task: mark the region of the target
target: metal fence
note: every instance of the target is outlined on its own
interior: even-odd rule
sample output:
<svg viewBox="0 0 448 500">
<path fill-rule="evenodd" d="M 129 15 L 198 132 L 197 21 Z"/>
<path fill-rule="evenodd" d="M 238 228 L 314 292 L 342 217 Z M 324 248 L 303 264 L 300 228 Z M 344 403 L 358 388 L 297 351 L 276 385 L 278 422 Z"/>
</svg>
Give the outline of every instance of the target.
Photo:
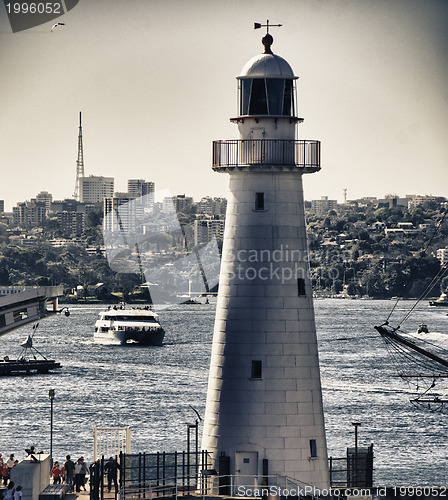
<svg viewBox="0 0 448 500">
<path fill-rule="evenodd" d="M 119 488 L 108 484 L 107 469 L 107 461 L 104 456 L 93 464 L 90 469 L 90 496 L 91 500 L 117 499 L 120 494 L 120 499 L 131 498 L 155 498 L 169 496 L 180 496 L 200 488 L 201 478 L 205 476 L 204 471 L 209 471 L 210 463 L 207 452 L 203 451 L 191 451 L 193 452 L 153 453 L 130 454 L 122 453 L 116 458 L 118 463 L 118 482 Z"/>
<path fill-rule="evenodd" d="M 258 166 L 265 165 L 286 166 L 301 169 L 306 172 L 312 172 L 320 169 L 320 141 L 298 140 L 251 139 L 245 140 L 236 140 L 216 141 L 213 142 L 213 167 L 217 169 L 231 167 Z"/>
<path fill-rule="evenodd" d="M 226 497 L 266 498 L 270 496 L 312 500 L 343 500 L 328 490 L 320 490 L 316 487 L 282 475 L 236 475 L 218 476 L 212 470 L 210 474 L 200 473 L 194 492 L 194 496 L 200 498 L 221 496 Z M 174 481 L 166 481 L 171 484 L 155 486 L 148 483 L 137 485 L 128 484 L 120 490 L 120 500 L 146 499 L 151 500 L 163 499 L 168 497 L 176 499 L 186 495 L 191 496 L 193 490 L 186 490 Z"/>
<path fill-rule="evenodd" d="M 192 451 L 192 452 L 120 454 L 117 460 L 119 467 L 118 488 L 113 484 L 108 484 L 107 468 L 104 456 L 93 464 L 90 469 L 90 500 L 121 500 L 170 498 L 189 495 L 193 492 L 198 496 L 214 495 L 259 497 L 270 495 L 320 498 L 320 493 L 315 488 L 295 479 L 279 475 L 253 475 L 249 476 L 224 474 L 219 475 L 211 466 L 211 461 L 207 451 Z M 373 444 L 367 448 L 348 448 L 346 458 L 329 458 L 330 482 L 332 488 L 368 487 L 372 486 L 373 466 Z"/>
</svg>

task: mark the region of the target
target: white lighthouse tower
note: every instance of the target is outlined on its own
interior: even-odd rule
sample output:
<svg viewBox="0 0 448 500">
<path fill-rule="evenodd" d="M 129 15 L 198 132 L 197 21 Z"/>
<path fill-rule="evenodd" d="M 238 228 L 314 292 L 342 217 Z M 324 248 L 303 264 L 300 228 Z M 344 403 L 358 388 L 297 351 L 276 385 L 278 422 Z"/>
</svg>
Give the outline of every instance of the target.
<svg viewBox="0 0 448 500">
<path fill-rule="evenodd" d="M 230 184 L 208 388 L 202 448 L 210 453 L 214 467 L 220 475 L 234 476 L 231 482 L 234 487 L 259 485 L 274 484 L 276 478 L 288 478 L 320 488 L 329 487 L 329 475 L 312 292 L 309 271 L 302 182 L 302 174 L 320 171 L 320 142 L 296 139 L 296 125 L 304 120 L 296 116 L 295 87 L 296 76 L 286 60 L 271 52 L 273 38 L 268 32 L 263 38 L 264 52 L 248 61 L 239 77 L 239 113 L 230 120 L 238 125 L 239 140 L 214 141 L 213 170 L 230 174 Z M 224 480 L 221 484 L 221 493 L 230 492 Z"/>
</svg>

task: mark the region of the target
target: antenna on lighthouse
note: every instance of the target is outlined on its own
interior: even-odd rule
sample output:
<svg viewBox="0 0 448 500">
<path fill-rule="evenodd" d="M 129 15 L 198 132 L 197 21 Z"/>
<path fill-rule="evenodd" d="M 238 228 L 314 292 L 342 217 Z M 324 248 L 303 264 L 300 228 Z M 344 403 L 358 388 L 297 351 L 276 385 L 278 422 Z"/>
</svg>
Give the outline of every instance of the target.
<svg viewBox="0 0 448 500">
<path fill-rule="evenodd" d="M 74 199 L 81 202 L 83 201 L 82 190 L 82 180 L 84 176 L 83 146 L 82 134 L 81 112 L 79 114 L 79 124 L 78 147 L 78 155 L 76 163 L 77 168 L 76 173 L 76 181 L 75 186 Z"/>
</svg>

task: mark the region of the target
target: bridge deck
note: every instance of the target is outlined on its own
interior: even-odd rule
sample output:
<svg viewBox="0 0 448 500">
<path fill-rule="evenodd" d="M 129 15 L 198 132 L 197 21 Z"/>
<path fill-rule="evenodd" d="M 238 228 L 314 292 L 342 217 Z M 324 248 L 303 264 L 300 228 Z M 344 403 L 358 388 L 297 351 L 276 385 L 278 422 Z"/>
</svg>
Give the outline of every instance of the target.
<svg viewBox="0 0 448 500">
<path fill-rule="evenodd" d="M 12 293 L 0 296 L 0 336 L 25 325 L 29 323 L 34 322 L 57 312 L 58 308 L 58 297 L 63 295 L 63 286 L 56 286 L 54 287 L 23 287 L 22 291 L 18 291 L 17 287 L 10 287 Z M 6 288 L 1 291 L 8 291 Z M 50 309 L 47 308 L 50 304 Z"/>
</svg>

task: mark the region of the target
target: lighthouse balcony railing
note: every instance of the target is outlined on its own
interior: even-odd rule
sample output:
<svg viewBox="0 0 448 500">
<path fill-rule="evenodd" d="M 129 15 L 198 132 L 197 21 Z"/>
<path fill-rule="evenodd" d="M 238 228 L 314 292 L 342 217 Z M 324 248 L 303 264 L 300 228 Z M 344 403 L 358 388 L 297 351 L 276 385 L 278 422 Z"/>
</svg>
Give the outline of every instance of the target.
<svg viewBox="0 0 448 500">
<path fill-rule="evenodd" d="M 218 170 L 222 168 L 238 168 L 256 166 L 277 166 L 301 169 L 305 171 L 315 171 L 320 169 L 320 141 L 302 140 L 251 139 L 244 140 L 240 139 L 213 142 L 213 168 Z"/>
</svg>

